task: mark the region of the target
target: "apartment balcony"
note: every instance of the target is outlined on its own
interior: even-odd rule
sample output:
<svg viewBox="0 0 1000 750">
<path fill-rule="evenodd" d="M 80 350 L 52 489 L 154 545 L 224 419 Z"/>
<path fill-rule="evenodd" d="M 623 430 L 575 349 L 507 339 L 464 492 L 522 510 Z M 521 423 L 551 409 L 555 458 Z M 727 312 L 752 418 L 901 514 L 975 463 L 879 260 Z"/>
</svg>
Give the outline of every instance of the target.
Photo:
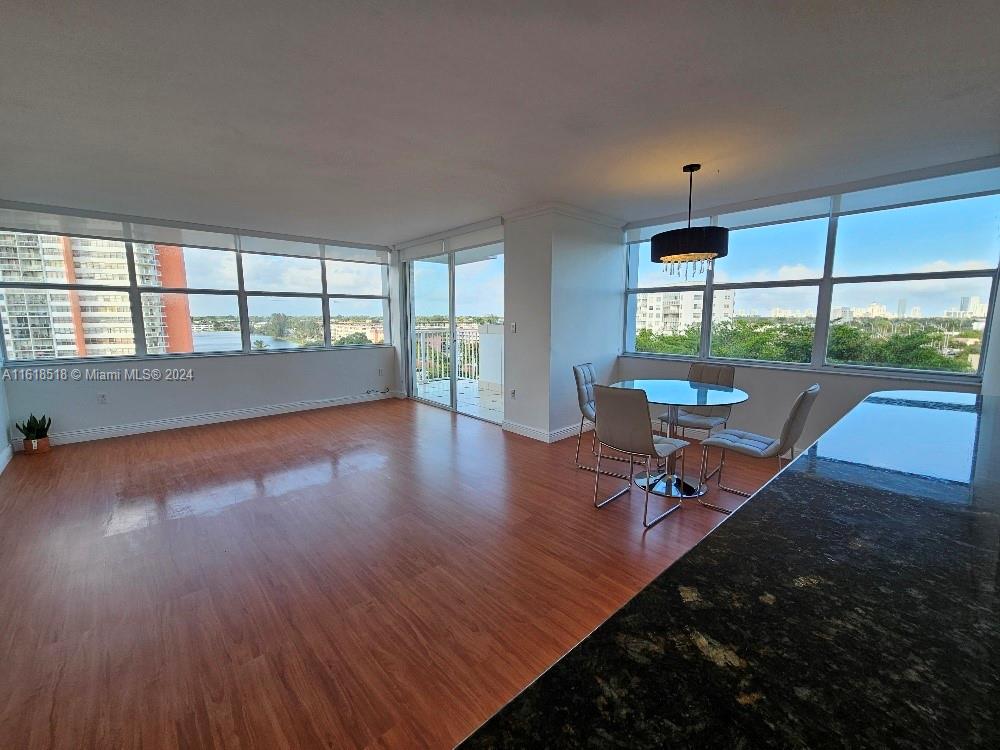
<svg viewBox="0 0 1000 750">
<path fill-rule="evenodd" d="M 456 383 L 456 407 L 460 412 L 498 423 L 503 422 L 503 336 L 502 325 L 481 325 L 476 328 L 457 330 Z M 451 359 L 447 331 L 439 328 L 414 330 L 414 386 L 418 397 L 448 406 L 451 400 Z"/>
<path fill-rule="evenodd" d="M 476 379 L 459 377 L 457 381 L 457 407 L 460 412 L 498 423 L 503 422 L 503 393 L 501 384 L 485 384 Z M 450 379 L 429 380 L 417 383 L 417 394 L 421 398 L 445 405 L 450 401 Z"/>
</svg>

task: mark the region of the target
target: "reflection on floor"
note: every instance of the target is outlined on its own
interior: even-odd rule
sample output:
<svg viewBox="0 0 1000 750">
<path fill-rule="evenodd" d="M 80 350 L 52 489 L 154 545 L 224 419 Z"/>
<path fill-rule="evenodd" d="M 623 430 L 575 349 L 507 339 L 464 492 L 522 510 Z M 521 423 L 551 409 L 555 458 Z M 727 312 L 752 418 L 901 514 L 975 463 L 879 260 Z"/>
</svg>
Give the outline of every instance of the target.
<svg viewBox="0 0 1000 750">
<path fill-rule="evenodd" d="M 482 384 L 479 380 L 468 378 L 457 378 L 457 404 L 460 412 L 498 423 L 503 422 L 503 397 L 502 388 L 488 384 Z M 418 384 L 418 395 L 422 398 L 446 405 L 450 399 L 450 380 L 440 379 Z"/>
<path fill-rule="evenodd" d="M 726 517 L 693 504 L 643 534 L 643 494 L 636 489 L 600 511 L 592 506 L 594 474 L 574 468 L 574 438 L 549 445 L 504 432 L 497 426 L 409 400 L 389 400 L 60 446 L 41 456 L 16 455 L 0 477 L 0 699 L 0 748 L 354 747 L 453 747 Z M 770 463 L 730 457 L 726 478 L 750 490 L 769 479 Z M 743 500 L 713 487 L 705 500 L 734 509 Z M 610 478 L 600 488 L 609 493 L 622 484 Z"/>
</svg>

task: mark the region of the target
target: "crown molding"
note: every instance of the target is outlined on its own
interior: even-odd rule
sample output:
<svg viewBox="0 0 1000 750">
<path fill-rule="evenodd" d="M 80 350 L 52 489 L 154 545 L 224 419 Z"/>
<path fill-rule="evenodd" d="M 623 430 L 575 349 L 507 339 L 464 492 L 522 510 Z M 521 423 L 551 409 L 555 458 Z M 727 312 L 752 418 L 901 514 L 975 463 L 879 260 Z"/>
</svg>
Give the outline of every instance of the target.
<svg viewBox="0 0 1000 750">
<path fill-rule="evenodd" d="M 499 215 L 488 219 L 460 226 L 417 238 L 394 244 L 391 249 L 401 251 L 416 246 L 442 240 L 452 237 L 498 226 L 502 224 L 502 219 Z"/>
<path fill-rule="evenodd" d="M 622 230 L 624 225 L 624 220 L 594 211 L 577 207 L 570 204 L 558 202 L 547 202 L 533 207 L 505 213 L 502 218 L 504 223 L 511 223 L 546 214 L 559 215 L 585 221 L 606 227 Z"/>
</svg>

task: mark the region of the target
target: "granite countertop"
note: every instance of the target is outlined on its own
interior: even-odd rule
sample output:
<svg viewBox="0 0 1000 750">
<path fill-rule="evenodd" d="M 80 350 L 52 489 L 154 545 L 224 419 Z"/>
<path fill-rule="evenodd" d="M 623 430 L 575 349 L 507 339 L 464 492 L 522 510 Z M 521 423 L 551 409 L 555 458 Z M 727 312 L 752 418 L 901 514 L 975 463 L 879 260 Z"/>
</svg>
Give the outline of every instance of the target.
<svg viewBox="0 0 1000 750">
<path fill-rule="evenodd" d="M 712 533 L 508 704 L 461 745 L 466 748 L 578 747 L 597 748 L 711 747 L 718 748 L 1000 748 L 1000 408 L 995 399 L 951 392 L 891 391 L 870 395 Z"/>
</svg>

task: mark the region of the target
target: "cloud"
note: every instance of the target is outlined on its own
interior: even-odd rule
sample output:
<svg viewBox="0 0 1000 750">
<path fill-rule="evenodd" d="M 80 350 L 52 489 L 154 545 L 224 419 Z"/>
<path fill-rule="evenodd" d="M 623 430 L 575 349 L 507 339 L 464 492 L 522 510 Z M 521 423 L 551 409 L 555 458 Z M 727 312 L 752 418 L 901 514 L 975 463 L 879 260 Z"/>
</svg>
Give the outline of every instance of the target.
<svg viewBox="0 0 1000 750">
<path fill-rule="evenodd" d="M 970 260 L 955 262 L 939 259 L 920 265 L 914 271 L 919 273 L 928 272 L 940 272 L 970 270 L 977 270 L 991 267 L 989 262 Z"/>
<path fill-rule="evenodd" d="M 361 264 L 333 261 L 327 261 L 327 283 L 330 293 L 363 294 L 383 295 L 382 272 L 382 267 L 370 264 Z"/>
<path fill-rule="evenodd" d="M 765 268 L 746 274 L 731 275 L 723 268 L 716 266 L 715 279 L 716 283 L 781 281 L 820 278 L 822 274 L 822 269 L 799 263 L 782 265 L 777 268 Z"/>
</svg>

